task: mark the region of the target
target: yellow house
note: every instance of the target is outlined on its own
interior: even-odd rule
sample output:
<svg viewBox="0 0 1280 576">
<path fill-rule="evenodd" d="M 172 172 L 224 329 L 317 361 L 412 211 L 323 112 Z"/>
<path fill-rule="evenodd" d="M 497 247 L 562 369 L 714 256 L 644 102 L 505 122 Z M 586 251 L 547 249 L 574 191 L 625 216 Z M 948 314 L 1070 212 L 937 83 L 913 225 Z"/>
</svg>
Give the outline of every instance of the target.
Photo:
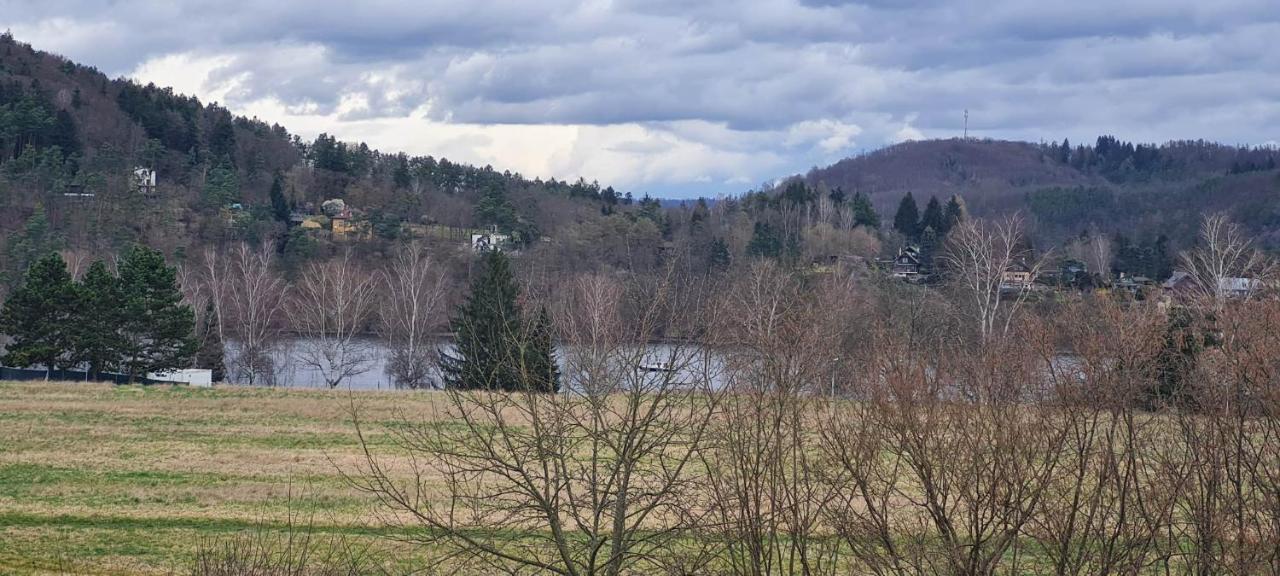
<svg viewBox="0 0 1280 576">
<path fill-rule="evenodd" d="M 336 235 L 347 235 L 355 232 L 356 228 L 349 218 L 340 218 L 336 217 L 332 219 L 332 232 Z"/>
</svg>

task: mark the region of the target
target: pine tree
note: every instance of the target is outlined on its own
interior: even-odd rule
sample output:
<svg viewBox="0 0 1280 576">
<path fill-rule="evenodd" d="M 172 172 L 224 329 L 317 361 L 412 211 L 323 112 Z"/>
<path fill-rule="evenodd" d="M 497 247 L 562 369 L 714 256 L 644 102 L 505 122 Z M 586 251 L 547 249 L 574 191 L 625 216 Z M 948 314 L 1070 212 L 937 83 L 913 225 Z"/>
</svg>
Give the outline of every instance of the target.
<svg viewBox="0 0 1280 576">
<path fill-rule="evenodd" d="M 75 356 L 78 362 L 86 364 L 90 378 L 96 378 L 101 372 L 115 369 L 120 361 L 120 330 L 124 319 L 122 312 L 122 295 L 118 280 L 102 261 L 94 261 L 79 282 L 79 307 L 73 329 L 75 344 Z"/>
<path fill-rule="evenodd" d="M 194 313 L 183 301 L 177 285 L 175 269 L 167 265 L 159 251 L 136 245 L 126 253 L 119 266 L 119 282 L 122 303 L 121 346 L 123 367 L 131 379 L 152 372 L 161 372 L 188 367 L 198 344 L 194 337 Z"/>
<path fill-rule="evenodd" d="M 747 255 L 758 257 L 777 258 L 781 255 L 783 246 L 782 241 L 769 223 L 755 222 L 753 230 L 753 235 L 747 246 Z"/>
<path fill-rule="evenodd" d="M 712 268 L 719 269 L 725 269 L 731 264 L 731 256 L 726 242 L 721 238 L 716 237 L 712 242 L 710 250 L 709 261 Z"/>
<path fill-rule="evenodd" d="M 855 225 L 878 229 L 880 225 L 880 218 L 874 207 L 871 203 L 868 197 L 859 192 L 854 195 L 852 202 L 853 217 Z"/>
<path fill-rule="evenodd" d="M 926 267 L 931 269 L 934 265 L 936 257 L 940 249 L 941 242 L 939 235 L 932 226 L 926 226 L 921 234 L 920 249 L 920 253 L 921 263 Z"/>
<path fill-rule="evenodd" d="M 35 262 L 27 271 L 23 283 L 8 299 L 0 312 L 0 331 L 10 337 L 3 360 L 6 365 L 23 367 L 41 364 L 48 370 L 61 369 L 73 364 L 70 332 L 77 303 L 77 290 L 62 258 L 57 253 L 49 253 Z"/>
<path fill-rule="evenodd" d="M 521 373 L 524 386 L 529 391 L 553 393 L 560 390 L 560 373 L 556 359 L 552 325 L 546 308 L 541 306 L 531 329 L 521 347 L 522 354 Z"/>
<path fill-rule="evenodd" d="M 947 231 L 946 219 L 941 205 L 936 196 L 932 196 L 927 204 L 918 227 L 923 235 L 924 230 L 932 228 L 936 235 L 944 235 Z"/>
<path fill-rule="evenodd" d="M 225 379 L 225 365 L 224 361 L 225 353 L 224 345 L 217 324 L 216 312 L 213 303 L 209 302 L 206 306 L 203 316 L 199 337 L 200 344 L 196 353 L 195 364 L 197 368 L 209 369 L 212 373 L 212 380 L 219 383 Z"/>
<path fill-rule="evenodd" d="M 392 176 L 393 182 L 397 189 L 408 189 L 412 183 L 412 178 L 407 155 L 401 153 L 396 156 L 396 160 Z"/>
<path fill-rule="evenodd" d="M 492 185 L 485 192 L 474 207 L 474 216 L 476 221 L 482 225 L 490 225 L 495 226 L 501 231 L 510 232 L 515 228 L 517 221 L 516 211 L 508 199 L 502 186 Z"/>
<path fill-rule="evenodd" d="M 4 274 L 6 282 L 12 286 L 16 285 L 23 277 L 29 268 L 40 258 L 60 249 L 63 244 L 62 237 L 54 232 L 43 208 L 37 205 L 34 211 L 24 224 L 22 232 L 9 237 L 6 248 L 7 264 Z"/>
<path fill-rule="evenodd" d="M 207 203 L 214 207 L 222 207 L 240 200 L 240 188 L 236 172 L 233 166 L 224 162 L 209 170 L 206 179 L 204 187 L 204 196 Z"/>
<path fill-rule="evenodd" d="M 279 222 L 288 224 L 291 213 L 291 209 L 283 193 L 283 186 L 282 177 L 277 173 L 273 179 L 269 195 L 273 217 Z"/>
<path fill-rule="evenodd" d="M 944 234 L 949 231 L 957 224 L 967 219 L 968 217 L 967 209 L 962 198 L 958 195 L 952 195 L 947 204 L 945 210 L 945 229 Z"/>
<path fill-rule="evenodd" d="M 520 311 L 517 304 L 518 289 L 507 257 L 498 250 L 489 250 L 482 256 L 479 272 L 472 281 L 469 295 L 449 324 L 455 335 L 455 349 L 452 354 L 441 353 L 440 366 L 446 387 L 460 389 L 516 390 L 521 386 L 514 362 L 518 357 L 518 339 L 521 333 Z"/>
<path fill-rule="evenodd" d="M 894 218 L 894 229 L 906 237 L 912 239 L 916 238 L 920 229 L 920 217 L 918 207 L 911 193 L 908 192 L 901 201 Z"/>
</svg>

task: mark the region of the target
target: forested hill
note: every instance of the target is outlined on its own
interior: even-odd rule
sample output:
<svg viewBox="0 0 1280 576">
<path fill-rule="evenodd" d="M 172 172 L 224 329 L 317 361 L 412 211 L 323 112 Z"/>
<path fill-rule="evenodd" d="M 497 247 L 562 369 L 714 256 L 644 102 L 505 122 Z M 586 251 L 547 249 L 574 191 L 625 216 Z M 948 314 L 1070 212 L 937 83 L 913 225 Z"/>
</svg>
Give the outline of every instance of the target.
<svg viewBox="0 0 1280 576">
<path fill-rule="evenodd" d="M 410 228 L 456 239 L 474 228 L 495 225 L 523 241 L 540 238 L 566 224 L 602 218 L 615 211 L 657 211 L 656 202 L 636 200 L 594 183 L 531 179 L 489 167 L 478 168 L 439 158 L 380 153 L 363 144 L 342 143 L 327 135 L 305 142 L 281 126 L 235 116 L 224 108 L 160 87 L 109 78 L 95 69 L 37 50 L 7 34 L 0 36 L 0 229 L 10 232 L 32 226 L 31 237 L 6 244 L 4 270 L 10 277 L 22 270 L 34 245 L 86 251 L 96 257 L 114 254 L 135 241 L 151 245 L 176 259 L 209 245 L 238 240 L 277 239 L 287 260 L 321 256 L 335 249 L 324 236 L 290 233 L 289 218 L 319 213 L 323 201 L 339 198 L 352 208 L 371 239 L 392 239 Z M 155 188 L 137 185 L 135 169 L 155 170 Z"/>
<path fill-rule="evenodd" d="M 1034 218 L 1037 236 L 1048 243 L 1088 229 L 1136 236 L 1165 234 L 1181 244 L 1190 239 L 1203 213 L 1225 210 L 1257 234 L 1264 245 L 1280 246 L 1280 149 L 1239 147 L 1199 141 L 1179 141 L 1157 145 L 1129 143 L 1104 135 L 1093 142 L 1074 145 L 1067 141 L 1047 144 L 973 139 L 952 139 L 902 143 L 808 172 L 808 182 L 865 194 L 882 214 L 890 214 L 908 191 L 922 203 L 933 195 L 944 200 L 953 194 L 961 194 L 974 214 L 988 214 L 1020 210 Z"/>
</svg>

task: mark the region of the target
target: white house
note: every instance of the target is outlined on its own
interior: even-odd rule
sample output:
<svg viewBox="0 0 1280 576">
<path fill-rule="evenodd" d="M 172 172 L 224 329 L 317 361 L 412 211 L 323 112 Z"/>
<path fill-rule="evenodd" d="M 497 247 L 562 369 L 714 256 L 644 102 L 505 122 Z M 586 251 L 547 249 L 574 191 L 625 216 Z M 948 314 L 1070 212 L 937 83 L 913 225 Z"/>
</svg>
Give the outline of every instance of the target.
<svg viewBox="0 0 1280 576">
<path fill-rule="evenodd" d="M 152 169 L 144 167 L 138 167 L 134 169 L 133 178 L 133 184 L 136 192 L 144 194 L 151 194 L 155 192 L 156 188 L 156 172 Z"/>
<path fill-rule="evenodd" d="M 480 252 L 490 250 L 504 250 L 510 245 L 511 239 L 509 235 L 498 233 L 495 228 L 489 231 L 481 233 L 473 233 L 471 236 L 471 244 L 473 251 Z"/>
</svg>

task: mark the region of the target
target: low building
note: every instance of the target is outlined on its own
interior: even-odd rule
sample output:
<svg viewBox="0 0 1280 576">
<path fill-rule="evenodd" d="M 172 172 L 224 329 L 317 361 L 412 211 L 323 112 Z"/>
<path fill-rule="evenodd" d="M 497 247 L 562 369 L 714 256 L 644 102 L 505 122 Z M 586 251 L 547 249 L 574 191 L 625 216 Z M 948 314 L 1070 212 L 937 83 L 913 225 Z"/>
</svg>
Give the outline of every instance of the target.
<svg viewBox="0 0 1280 576">
<path fill-rule="evenodd" d="M 1024 262 L 1019 261 L 1014 263 L 1002 273 L 1000 289 L 1003 291 L 1022 291 L 1031 289 L 1032 285 L 1035 281 L 1035 270 Z"/>
<path fill-rule="evenodd" d="M 471 246 L 474 252 L 481 252 L 491 250 L 497 250 L 502 251 L 506 250 L 510 247 L 511 239 L 509 235 L 498 233 L 496 228 L 491 228 L 489 231 L 471 234 Z"/>
<path fill-rule="evenodd" d="M 1218 280 L 1218 293 L 1227 298 L 1237 299 L 1250 297 L 1262 290 L 1265 286 L 1262 280 L 1243 277 L 1223 277 Z M 1162 288 L 1173 297 L 1186 297 L 1203 294 L 1204 290 L 1199 280 L 1189 273 L 1184 271 L 1175 271 L 1171 277 L 1162 284 Z"/>
</svg>

